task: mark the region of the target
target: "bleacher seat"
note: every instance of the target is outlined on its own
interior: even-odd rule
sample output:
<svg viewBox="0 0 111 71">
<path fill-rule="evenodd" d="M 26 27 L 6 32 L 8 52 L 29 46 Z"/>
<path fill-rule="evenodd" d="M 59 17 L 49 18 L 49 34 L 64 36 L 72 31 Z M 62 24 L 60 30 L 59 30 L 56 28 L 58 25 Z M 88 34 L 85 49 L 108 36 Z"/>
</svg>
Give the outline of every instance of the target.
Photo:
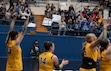
<svg viewBox="0 0 111 71">
<path fill-rule="evenodd" d="M 24 20 L 15 20 L 15 25 L 23 25 L 24 24 L 26 20 L 22 19 Z"/>
<path fill-rule="evenodd" d="M 58 35 L 59 25 L 59 23 L 57 22 L 53 22 L 51 26 L 51 34 L 54 35 Z"/>
<path fill-rule="evenodd" d="M 3 19 L 5 15 L 6 14 L 0 14 L 0 19 Z"/>
</svg>

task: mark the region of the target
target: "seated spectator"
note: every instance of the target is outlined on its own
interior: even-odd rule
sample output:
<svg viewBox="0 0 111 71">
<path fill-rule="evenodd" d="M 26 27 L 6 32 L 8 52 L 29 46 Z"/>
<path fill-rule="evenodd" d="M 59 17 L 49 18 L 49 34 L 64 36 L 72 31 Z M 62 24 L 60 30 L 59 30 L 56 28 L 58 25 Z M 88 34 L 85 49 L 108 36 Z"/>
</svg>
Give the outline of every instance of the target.
<svg viewBox="0 0 111 71">
<path fill-rule="evenodd" d="M 10 9 L 6 11 L 5 16 L 5 20 L 6 20 L 5 24 L 9 25 L 12 19 L 11 18 L 12 14 Z"/>
<path fill-rule="evenodd" d="M 35 23 L 34 22 L 34 17 L 30 7 L 29 5 L 25 10 L 25 11 L 27 14 L 28 17 L 29 15 L 29 22 Z"/>
<path fill-rule="evenodd" d="M 11 13 L 10 9 L 6 11 L 5 16 L 6 19 L 10 19 L 11 17 Z"/>
<path fill-rule="evenodd" d="M 0 14 L 4 14 L 3 7 L 0 7 Z"/>
<path fill-rule="evenodd" d="M 6 10 L 6 4 L 5 0 L 2 0 L 1 4 L 3 8 L 3 11 L 5 14 Z"/>
<path fill-rule="evenodd" d="M 81 29 L 85 31 L 88 31 L 89 29 L 89 24 L 86 18 L 85 17 L 83 22 L 81 22 Z"/>
<path fill-rule="evenodd" d="M 16 20 L 20 20 L 21 19 L 18 13 L 16 12 L 12 14 L 11 18 L 14 18 Z"/>
<path fill-rule="evenodd" d="M 89 30 L 92 31 L 98 32 L 98 28 L 97 30 L 98 26 L 96 22 L 97 21 L 93 21 L 90 25 Z"/>
<path fill-rule="evenodd" d="M 24 9 L 28 7 L 29 4 L 28 1 L 26 1 L 22 4 L 24 8 Z"/>
<path fill-rule="evenodd" d="M 38 44 L 38 40 L 35 40 L 30 53 L 31 54 L 31 58 L 36 58 L 34 59 L 38 58 L 40 51 L 39 45 Z"/>
<path fill-rule="evenodd" d="M 69 31 L 73 31 L 74 29 L 74 25 L 71 18 L 69 18 L 67 24 L 66 25 L 66 29 Z"/>
<path fill-rule="evenodd" d="M 66 33 L 66 26 L 65 17 L 61 17 L 61 21 L 59 23 L 59 30 L 58 35 L 60 35 L 61 31 L 63 31 L 63 35 L 67 34 Z"/>
<path fill-rule="evenodd" d="M 16 5 L 15 4 L 14 12 L 18 13 L 19 15 L 20 13 L 20 6 Z"/>
<path fill-rule="evenodd" d="M 74 24 L 74 30 L 80 30 L 80 27 L 81 25 L 78 19 L 76 19 L 76 22 Z"/>
<path fill-rule="evenodd" d="M 26 13 L 24 8 L 22 8 L 20 13 L 21 19 L 26 19 L 29 15 Z"/>
</svg>

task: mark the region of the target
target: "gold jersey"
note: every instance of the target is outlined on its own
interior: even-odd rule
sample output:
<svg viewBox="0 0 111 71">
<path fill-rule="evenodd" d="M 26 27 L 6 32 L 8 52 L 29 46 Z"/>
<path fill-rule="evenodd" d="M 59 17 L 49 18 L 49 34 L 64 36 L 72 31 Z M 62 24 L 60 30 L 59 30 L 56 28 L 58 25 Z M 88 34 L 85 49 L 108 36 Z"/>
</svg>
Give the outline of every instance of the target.
<svg viewBox="0 0 111 71">
<path fill-rule="evenodd" d="M 82 54 L 83 57 L 87 57 L 91 59 L 92 59 L 95 63 L 100 55 L 100 50 L 97 48 L 96 48 L 93 50 L 91 50 L 90 45 L 90 43 L 86 43 L 86 44 L 83 49 Z M 86 69 L 81 67 L 80 70 L 81 71 L 96 71 L 96 68 Z"/>
<path fill-rule="evenodd" d="M 83 52 L 84 56 L 83 54 L 84 57 L 88 57 L 92 59 L 96 62 L 98 58 L 100 55 L 100 50 L 97 48 L 96 48 L 93 50 L 91 50 L 90 45 L 90 43 L 86 43 L 85 47 L 84 48 Z"/>
<path fill-rule="evenodd" d="M 54 67 L 54 63 L 52 59 L 52 58 L 54 54 L 53 54 L 50 52 L 45 52 L 39 55 L 39 71 L 53 71 Z"/>
<path fill-rule="evenodd" d="M 100 67 L 100 71 L 111 71 L 111 59 L 107 58 L 106 55 L 106 50 L 104 50 L 101 54 Z"/>
<path fill-rule="evenodd" d="M 22 64 L 22 55 L 21 48 L 20 47 L 16 47 L 15 45 L 15 41 L 13 40 L 14 41 L 9 41 L 7 45 L 7 49 L 6 47 L 7 51 L 7 58 L 6 71 L 21 71 L 23 69 Z"/>
</svg>

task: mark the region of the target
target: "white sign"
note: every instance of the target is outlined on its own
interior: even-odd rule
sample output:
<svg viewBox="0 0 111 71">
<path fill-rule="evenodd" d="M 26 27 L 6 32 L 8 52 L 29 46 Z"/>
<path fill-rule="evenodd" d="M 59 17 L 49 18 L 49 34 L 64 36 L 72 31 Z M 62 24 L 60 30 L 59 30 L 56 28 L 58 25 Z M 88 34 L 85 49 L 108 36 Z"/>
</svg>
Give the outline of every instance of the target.
<svg viewBox="0 0 111 71">
<path fill-rule="evenodd" d="M 29 22 L 28 27 L 36 27 L 36 24 L 34 23 L 30 23 Z"/>
<path fill-rule="evenodd" d="M 103 12 L 103 19 L 108 19 L 109 15 L 108 9 L 107 11 L 106 8 Z"/>
<path fill-rule="evenodd" d="M 46 18 L 46 16 L 43 20 L 42 25 L 47 26 L 51 26 L 52 22 L 52 19 Z"/>
<path fill-rule="evenodd" d="M 61 16 L 59 15 L 54 14 L 52 20 L 54 22 L 62 21 L 61 20 Z"/>
</svg>

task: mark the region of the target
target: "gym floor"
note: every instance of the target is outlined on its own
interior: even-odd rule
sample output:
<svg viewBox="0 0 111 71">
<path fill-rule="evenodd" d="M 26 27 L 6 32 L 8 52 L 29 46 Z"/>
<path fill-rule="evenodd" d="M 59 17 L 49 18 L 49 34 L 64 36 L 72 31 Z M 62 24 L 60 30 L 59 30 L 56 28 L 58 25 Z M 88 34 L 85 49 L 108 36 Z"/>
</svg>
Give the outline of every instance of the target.
<svg viewBox="0 0 111 71">
<path fill-rule="evenodd" d="M 28 59 L 24 58 L 23 61 L 23 71 L 38 71 L 39 66 L 38 65 L 38 60 L 36 59 L 26 58 Z M 79 67 L 80 67 L 81 61 L 77 61 L 71 60 L 70 61 L 68 65 L 64 66 L 62 71 L 68 70 L 67 71 L 69 70 L 72 71 L 78 71 Z M 0 71 L 3 70 L 1 71 L 5 71 L 6 62 L 6 58 L 0 58 Z M 60 62 L 61 64 L 61 59 Z"/>
</svg>

